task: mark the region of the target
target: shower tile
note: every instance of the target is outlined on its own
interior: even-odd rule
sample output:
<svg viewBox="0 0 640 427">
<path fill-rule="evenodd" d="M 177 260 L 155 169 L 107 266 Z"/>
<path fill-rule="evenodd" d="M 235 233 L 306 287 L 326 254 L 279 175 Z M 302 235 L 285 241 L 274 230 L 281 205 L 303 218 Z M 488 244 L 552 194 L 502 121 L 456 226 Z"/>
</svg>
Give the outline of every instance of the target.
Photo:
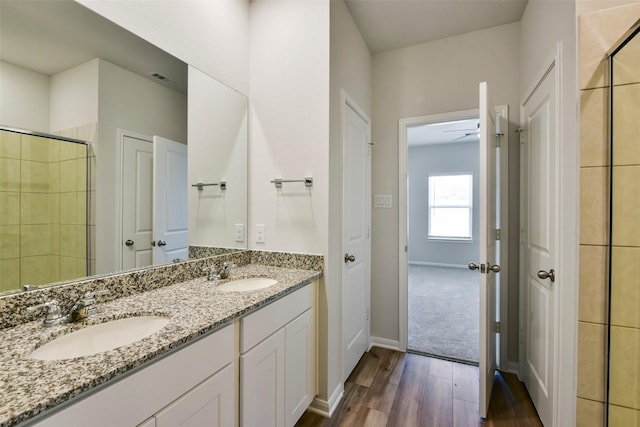
<svg viewBox="0 0 640 427">
<path fill-rule="evenodd" d="M 77 277 L 83 277 L 88 275 L 87 270 L 87 262 L 86 258 L 77 258 L 76 261 L 76 269 Z"/>
<path fill-rule="evenodd" d="M 64 137 L 69 138 L 78 139 L 78 128 L 76 127 L 60 130 L 57 134 Z M 64 145 L 68 145 L 72 143 L 64 142 Z"/>
<path fill-rule="evenodd" d="M 614 88 L 614 101 L 615 99 L 613 126 L 613 165 L 640 165 L 640 150 L 638 150 L 638 135 L 640 135 L 640 83 Z"/>
<path fill-rule="evenodd" d="M 60 191 L 60 162 L 49 163 L 49 186 L 50 184 L 49 191 L 52 193 L 56 193 Z"/>
<path fill-rule="evenodd" d="M 49 249 L 49 253 L 56 256 L 60 255 L 60 226 L 57 224 L 49 224 L 49 243 L 50 247 Z"/>
<path fill-rule="evenodd" d="M 604 424 L 604 403 L 580 398 L 577 398 L 576 419 L 576 426 L 585 427 L 602 427 Z"/>
<path fill-rule="evenodd" d="M 59 162 L 60 156 L 60 145 L 62 142 L 58 140 L 53 139 L 49 139 L 49 162 Z"/>
<path fill-rule="evenodd" d="M 580 243 L 591 245 L 606 245 L 608 241 L 608 174 L 609 169 L 605 167 L 593 167 L 589 168 L 580 168 Z"/>
<path fill-rule="evenodd" d="M 607 9 L 581 15 L 579 19 L 579 45 L 580 89 L 606 87 L 608 78 L 606 57 L 606 53 L 635 22 L 640 12 L 640 3 L 619 7 Z"/>
<path fill-rule="evenodd" d="M 48 225 L 20 225 L 20 257 L 30 257 L 48 255 L 50 250 L 49 232 Z"/>
<path fill-rule="evenodd" d="M 75 232 L 76 238 L 75 251 L 74 256 L 82 259 L 86 259 L 86 226 L 78 225 L 80 226 L 76 226 L 76 230 Z"/>
<path fill-rule="evenodd" d="M 638 220 L 638 212 L 640 212 L 640 166 L 616 166 L 613 171 L 612 220 L 611 243 L 615 246 L 640 246 L 640 223 Z"/>
<path fill-rule="evenodd" d="M 20 225 L 7 225 L 5 226 L 0 226 L 0 240 L 2 243 L 0 246 L 0 259 L 18 258 L 20 255 Z"/>
<path fill-rule="evenodd" d="M 77 159 L 71 160 L 65 160 L 60 162 L 60 192 L 66 192 L 77 191 L 77 182 L 78 178 L 77 169 Z"/>
<path fill-rule="evenodd" d="M 76 232 L 76 225 L 60 225 L 60 255 L 64 257 L 71 257 L 75 256 L 76 252 L 77 239 Z"/>
<path fill-rule="evenodd" d="M 640 247 L 612 247 L 612 267 L 611 278 L 612 282 L 611 297 L 611 325 L 640 328 L 640 264 L 638 261 L 640 258 Z"/>
<path fill-rule="evenodd" d="M 78 155 L 77 154 L 77 144 L 70 142 L 66 142 L 62 141 L 60 145 L 60 161 L 64 161 L 77 159 Z"/>
<path fill-rule="evenodd" d="M 581 92 L 580 111 L 580 162 L 581 166 L 607 166 L 609 161 L 608 132 L 608 100 L 607 89 L 601 88 L 599 89 L 585 90 Z"/>
<path fill-rule="evenodd" d="M 607 263 L 608 251 L 606 246 L 590 246 L 580 245 L 580 257 L 579 294 L 579 320 L 596 323 L 606 323 L 606 299 L 607 277 Z"/>
<path fill-rule="evenodd" d="M 17 159 L 0 158 L 0 191 L 9 191 L 16 192 L 20 191 L 20 166 L 21 161 Z"/>
<path fill-rule="evenodd" d="M 48 163 L 23 160 L 20 163 L 20 174 L 21 192 L 37 192 L 44 193 L 49 192 L 49 167 Z"/>
<path fill-rule="evenodd" d="M 21 287 L 20 278 L 20 258 L 14 258 L 12 259 L 0 259 L 0 291 L 12 290 Z"/>
<path fill-rule="evenodd" d="M 21 160 L 29 160 L 41 162 L 49 162 L 49 153 L 48 140 L 44 138 L 30 135 L 21 135 Z"/>
<path fill-rule="evenodd" d="M 611 339 L 610 372 L 609 391 L 610 403 L 636 409 L 640 409 L 640 365 L 637 360 L 640 360 L 640 329 L 612 326 L 611 329 Z"/>
<path fill-rule="evenodd" d="M 75 224 L 82 225 L 86 225 L 87 221 L 87 198 L 86 192 L 79 191 L 76 193 L 77 197 L 76 218 Z"/>
<path fill-rule="evenodd" d="M 578 322 L 578 373 L 577 396 L 581 398 L 598 401 L 604 401 L 605 379 L 605 364 L 606 328 L 604 325 L 582 322 Z"/>
<path fill-rule="evenodd" d="M 87 160 L 84 158 L 80 158 L 75 162 L 77 163 L 76 182 L 76 191 L 87 191 Z"/>
<path fill-rule="evenodd" d="M 614 67 L 613 84 L 616 85 L 635 83 L 640 82 L 640 37 L 636 36 L 621 49 L 614 57 Z"/>
<path fill-rule="evenodd" d="M 22 257 L 20 265 L 21 275 L 21 284 L 33 284 L 40 285 L 48 283 L 52 283 L 49 276 L 49 263 L 47 255 L 40 256 Z"/>
<path fill-rule="evenodd" d="M 640 426 L 640 410 L 628 408 L 623 407 L 615 405 L 609 405 L 609 427 L 627 427 Z"/>
<path fill-rule="evenodd" d="M 6 131 L 0 131 L 0 157 L 7 158 L 20 159 L 20 134 L 15 133 Z"/>
<path fill-rule="evenodd" d="M 22 193 L 20 200 L 20 204 L 21 224 L 49 224 L 49 194 L 45 193 Z"/>
<path fill-rule="evenodd" d="M 59 224 L 60 220 L 60 195 L 57 193 L 49 194 L 49 222 L 52 224 Z"/>
<path fill-rule="evenodd" d="M 95 142 L 97 138 L 97 123 L 93 123 L 77 127 L 77 138 L 84 141 L 89 142 Z"/>
<path fill-rule="evenodd" d="M 0 192 L 0 225 L 8 225 L 19 224 L 20 220 L 20 193 L 14 192 Z"/>
<path fill-rule="evenodd" d="M 48 266 L 49 270 L 48 274 L 51 282 L 56 282 L 60 281 L 60 257 L 55 255 L 48 255 Z"/>
<path fill-rule="evenodd" d="M 77 192 L 67 192 L 65 193 L 60 193 L 60 224 L 68 225 L 77 223 L 77 211 L 78 207 L 77 198 Z"/>
<path fill-rule="evenodd" d="M 60 259 L 60 280 L 68 280 L 77 278 L 82 276 L 82 274 L 78 274 L 77 269 L 77 259 L 73 257 L 62 256 Z"/>
</svg>

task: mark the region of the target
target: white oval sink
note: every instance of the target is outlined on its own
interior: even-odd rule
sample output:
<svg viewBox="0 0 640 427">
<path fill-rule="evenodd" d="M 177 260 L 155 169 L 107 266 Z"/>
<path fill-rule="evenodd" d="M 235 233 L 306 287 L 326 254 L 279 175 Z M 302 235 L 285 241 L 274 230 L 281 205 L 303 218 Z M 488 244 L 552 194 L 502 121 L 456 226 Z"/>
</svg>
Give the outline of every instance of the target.
<svg viewBox="0 0 640 427">
<path fill-rule="evenodd" d="M 86 356 L 110 350 L 136 342 L 158 331 L 169 323 L 169 319 L 157 316 L 141 316 L 114 320 L 84 328 L 69 334 L 63 335 L 43 345 L 30 354 L 30 358 L 41 360 L 58 360 Z"/>
<path fill-rule="evenodd" d="M 278 283 L 276 280 L 260 277 L 255 278 L 250 278 L 240 279 L 232 281 L 220 285 L 216 288 L 223 291 L 252 291 L 267 288 L 274 285 Z"/>
</svg>

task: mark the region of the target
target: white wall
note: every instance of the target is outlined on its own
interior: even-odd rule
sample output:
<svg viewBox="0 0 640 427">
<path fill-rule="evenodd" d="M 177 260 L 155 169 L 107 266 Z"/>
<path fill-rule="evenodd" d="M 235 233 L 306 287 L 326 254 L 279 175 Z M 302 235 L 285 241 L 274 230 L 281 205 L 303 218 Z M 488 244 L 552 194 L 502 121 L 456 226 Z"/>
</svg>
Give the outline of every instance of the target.
<svg viewBox="0 0 640 427">
<path fill-rule="evenodd" d="M 188 213 L 189 217 L 189 245 L 210 246 L 233 248 L 246 248 L 246 241 L 235 242 L 235 224 L 247 224 L 247 159 L 248 143 L 247 139 L 248 103 L 246 97 L 231 89 L 205 74 L 190 66 L 188 85 L 188 164 L 189 184 L 200 182 L 205 183 L 218 183 L 223 180 L 227 182 L 228 188 L 225 192 L 218 187 L 205 187 L 201 192 L 190 186 L 188 195 L 189 199 Z"/>
<path fill-rule="evenodd" d="M 98 83 L 99 63 L 98 58 L 51 76 L 50 82 L 50 108 L 49 131 L 54 132 L 97 122 L 98 118 Z"/>
<path fill-rule="evenodd" d="M 112 21 L 196 68 L 245 94 L 249 93 L 248 38 L 248 18 L 249 2 L 245 0 L 203 1 L 164 1 L 148 0 L 126 1 L 98 0 L 76 0 L 81 4 Z"/>
<path fill-rule="evenodd" d="M 577 321 L 577 288 L 578 274 L 577 269 L 579 221 L 578 209 L 579 183 L 578 179 L 579 153 L 578 122 L 579 104 L 577 70 L 576 4 L 572 1 L 529 0 L 521 21 L 522 30 L 520 48 L 520 97 L 526 96 L 541 73 L 545 64 L 555 51 L 557 44 L 561 42 L 562 58 L 560 73 L 561 89 L 559 106 L 560 116 L 559 124 L 561 145 L 559 186 L 560 222 L 559 250 L 562 264 L 558 269 L 558 300 L 561 306 L 556 322 L 559 332 L 556 350 L 564 356 L 556 365 L 558 386 L 556 393 L 560 416 L 555 425 L 575 425 L 575 397 Z"/>
<path fill-rule="evenodd" d="M 462 142 L 461 143 L 443 144 L 409 147 L 408 165 L 409 219 L 409 246 L 408 257 L 409 263 L 427 263 L 462 266 L 466 266 L 471 260 L 478 259 L 479 255 L 479 212 L 480 203 L 479 192 L 479 142 Z M 465 174 L 470 172 L 473 176 L 473 192 L 472 241 L 442 241 L 428 240 L 428 174 Z"/>
<path fill-rule="evenodd" d="M 250 130 L 249 177 L 250 184 L 249 211 L 249 248 L 253 249 L 323 254 L 327 252 L 328 215 L 329 97 L 329 2 L 260 1 L 251 3 L 250 14 L 250 59 Z M 286 184 L 278 191 L 269 181 L 275 178 L 300 179 L 313 176 L 313 187 L 307 190 L 302 183 Z M 265 224 L 265 243 L 255 243 L 254 224 Z"/>
<path fill-rule="evenodd" d="M 96 155 L 97 202 L 96 211 L 97 235 L 97 273 L 104 273 L 114 271 L 116 264 L 114 248 L 119 238 L 116 234 L 116 193 L 115 189 L 117 129 L 123 129 L 150 136 L 157 135 L 185 144 L 187 137 L 187 96 L 103 60 L 99 60 L 99 92 L 98 141 Z"/>
<path fill-rule="evenodd" d="M 341 360 L 341 336 L 342 319 L 341 290 L 343 261 L 342 256 L 342 166 L 343 147 L 341 143 L 342 131 L 340 116 L 342 108 L 340 92 L 342 88 L 370 118 L 372 113 L 372 57 L 346 6 L 343 1 L 331 1 L 330 9 L 330 104 L 329 191 L 329 245 L 326 257 L 327 268 L 324 273 L 325 281 L 325 294 L 320 303 L 321 323 L 324 327 L 320 331 L 322 343 L 326 343 L 326 347 L 322 347 L 321 370 L 326 381 L 321 381 L 321 397 L 325 399 L 333 394 L 342 379 Z"/>
<path fill-rule="evenodd" d="M 48 133 L 49 129 L 49 87 L 50 81 L 48 76 L 8 63 L 0 61 L 0 98 L 0 124 L 20 128 Z"/>
<path fill-rule="evenodd" d="M 399 340 L 398 307 L 398 246 L 389 242 L 398 242 L 398 119 L 403 118 L 478 108 L 478 84 L 486 80 L 493 93 L 493 100 L 496 105 L 508 104 L 510 108 L 509 143 L 511 152 L 515 152 L 515 164 L 510 163 L 517 172 L 519 146 L 513 132 L 519 121 L 519 89 L 520 23 L 513 23 L 463 35 L 376 54 L 373 58 L 373 85 L 374 89 L 373 130 L 373 193 L 393 195 L 393 209 L 373 209 L 372 226 L 372 310 L 371 321 L 372 335 L 391 340 Z M 510 266 L 510 270 L 517 270 L 517 258 Z M 510 280 L 510 288 L 519 286 Z"/>
</svg>

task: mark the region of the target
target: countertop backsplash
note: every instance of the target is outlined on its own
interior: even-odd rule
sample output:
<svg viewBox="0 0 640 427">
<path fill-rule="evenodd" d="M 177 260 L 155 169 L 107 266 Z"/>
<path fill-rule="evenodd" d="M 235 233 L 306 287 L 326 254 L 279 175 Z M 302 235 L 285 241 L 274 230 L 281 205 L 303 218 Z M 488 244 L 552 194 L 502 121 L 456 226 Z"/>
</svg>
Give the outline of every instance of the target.
<svg viewBox="0 0 640 427">
<path fill-rule="evenodd" d="M 31 313 L 26 310 L 27 307 L 54 300 L 58 301 L 64 310 L 68 309 L 88 291 L 109 290 L 109 294 L 99 297 L 98 303 L 110 301 L 135 294 L 160 288 L 204 276 L 202 269 L 212 265 L 221 266 L 225 262 L 231 262 L 239 266 L 251 264 L 319 271 L 323 270 L 323 256 L 291 253 L 246 250 L 204 258 L 195 259 L 174 264 L 170 264 L 110 275 L 98 276 L 21 293 L 10 294 L 0 297 L 0 329 L 12 327 L 44 317 L 44 313 L 38 311 Z"/>
</svg>

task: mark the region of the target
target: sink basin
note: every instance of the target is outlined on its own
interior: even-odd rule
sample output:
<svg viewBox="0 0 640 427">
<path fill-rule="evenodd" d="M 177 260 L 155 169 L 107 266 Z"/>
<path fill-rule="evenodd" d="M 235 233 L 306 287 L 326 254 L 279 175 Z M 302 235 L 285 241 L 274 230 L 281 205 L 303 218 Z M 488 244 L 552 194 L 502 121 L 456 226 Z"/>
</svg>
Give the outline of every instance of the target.
<svg viewBox="0 0 640 427">
<path fill-rule="evenodd" d="M 267 288 L 274 285 L 278 283 L 276 280 L 260 277 L 255 278 L 249 278 L 234 280 L 220 285 L 216 288 L 223 291 L 252 291 Z"/>
<path fill-rule="evenodd" d="M 141 316 L 114 320 L 84 328 L 69 334 L 63 335 L 43 345 L 30 354 L 30 358 L 41 360 L 59 360 L 86 356 L 110 350 L 136 342 L 158 331 L 169 323 L 169 319 L 158 316 Z"/>
</svg>

